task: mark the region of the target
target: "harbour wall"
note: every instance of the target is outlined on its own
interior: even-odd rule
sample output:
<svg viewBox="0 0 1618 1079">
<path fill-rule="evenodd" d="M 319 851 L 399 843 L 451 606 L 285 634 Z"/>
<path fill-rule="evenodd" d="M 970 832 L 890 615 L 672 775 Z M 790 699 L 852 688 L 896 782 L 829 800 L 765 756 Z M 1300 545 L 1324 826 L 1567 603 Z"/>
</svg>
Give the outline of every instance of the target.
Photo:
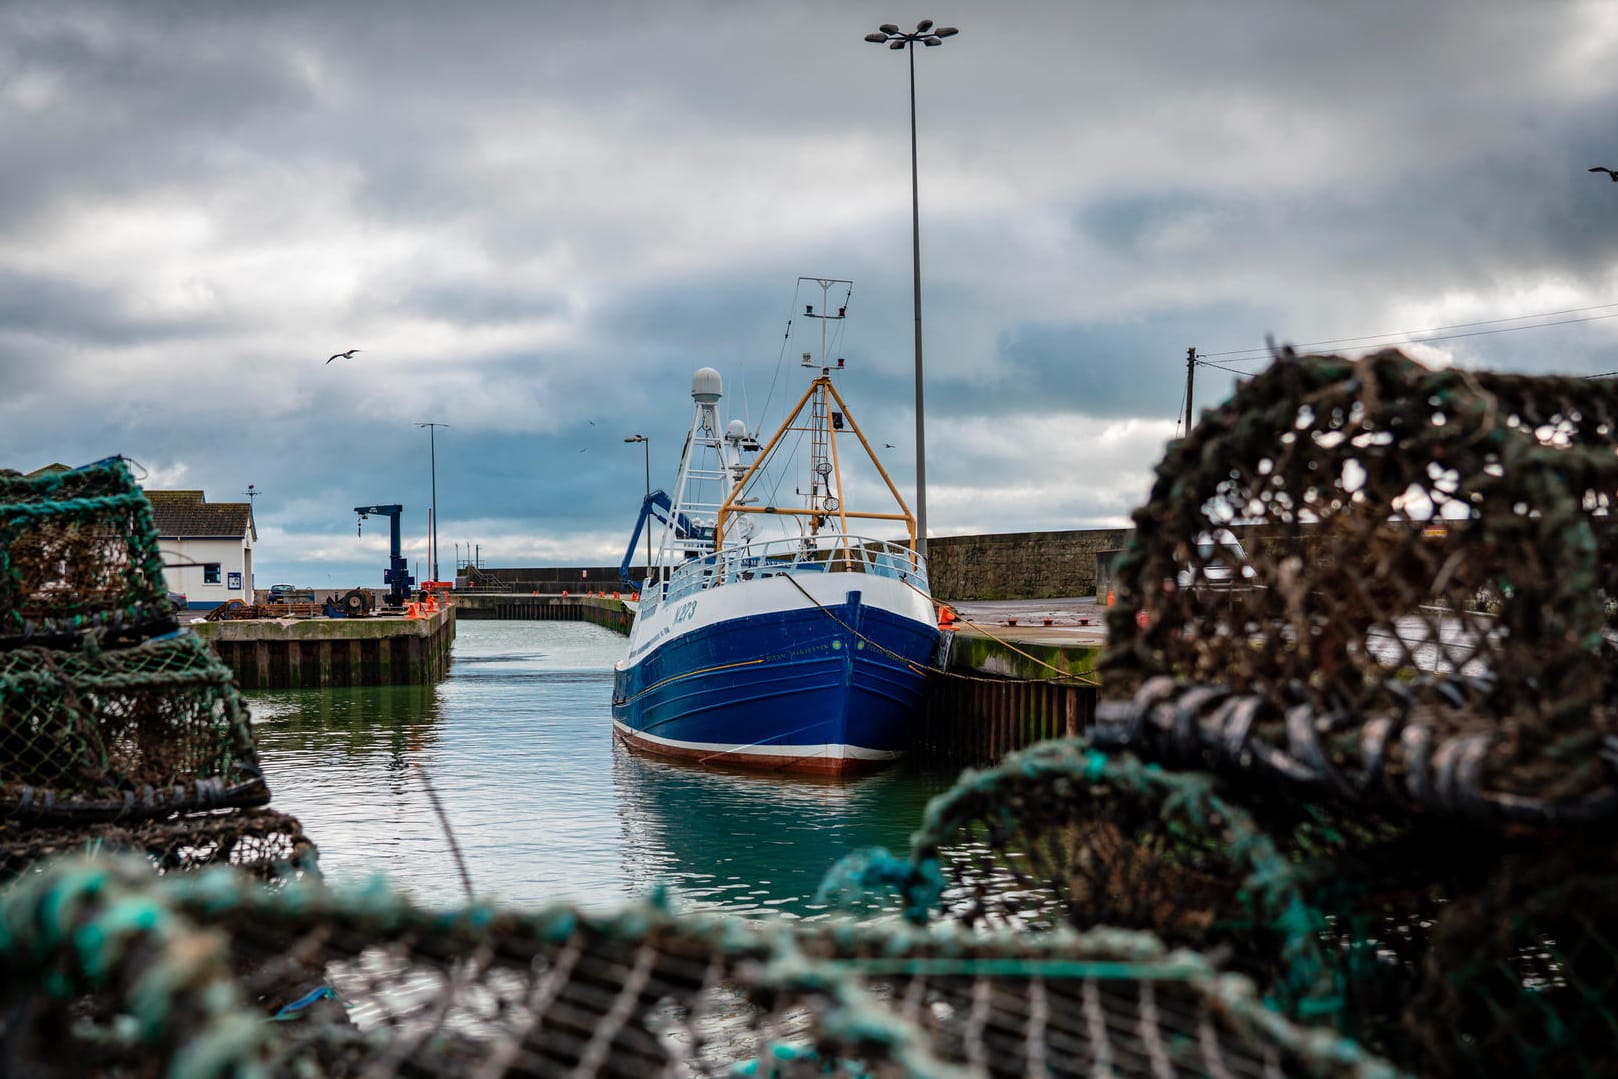
<svg viewBox="0 0 1618 1079">
<path fill-rule="evenodd" d="M 529 593 L 453 593 L 452 608 L 459 618 L 471 620 L 546 620 L 587 621 L 624 634 L 628 634 L 633 617 L 623 603 L 611 593 L 598 596 L 584 595 L 536 595 Z"/>
<path fill-rule="evenodd" d="M 243 689 L 311 688 L 427 684 L 446 676 L 455 628 L 454 609 L 446 608 L 415 618 L 315 618 L 253 619 L 193 623 L 196 635 L 209 642 Z"/>
<path fill-rule="evenodd" d="M 978 600 L 1034 599 L 1096 595 L 1096 555 L 1123 547 L 1132 531 L 1129 527 L 1057 531 L 929 537 L 927 546 L 929 578 L 934 597 L 943 602 Z"/>
<path fill-rule="evenodd" d="M 942 601 L 1052 598 L 1097 595 L 1097 555 L 1123 547 L 1132 531 L 1129 527 L 933 537 L 928 540 L 929 576 L 933 595 Z M 621 588 L 617 567 L 531 567 L 527 568 L 485 568 L 457 578 L 456 592 L 576 594 Z M 637 578 L 644 576 L 644 565 L 634 565 L 630 574 Z"/>
</svg>

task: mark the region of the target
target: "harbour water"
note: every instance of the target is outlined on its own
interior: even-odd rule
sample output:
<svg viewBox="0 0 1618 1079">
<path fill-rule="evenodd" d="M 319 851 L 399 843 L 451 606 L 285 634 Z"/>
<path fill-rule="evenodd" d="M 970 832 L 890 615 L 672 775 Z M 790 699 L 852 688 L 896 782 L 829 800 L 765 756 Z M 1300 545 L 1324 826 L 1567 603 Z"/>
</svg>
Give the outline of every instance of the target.
<svg viewBox="0 0 1618 1079">
<path fill-rule="evenodd" d="M 466 898 L 451 850 L 428 793 L 429 782 L 442 803 L 478 897 L 525 905 L 563 898 L 602 908 L 665 887 L 679 908 L 810 917 L 824 912 L 812 899 L 823 872 L 847 851 L 879 845 L 903 851 L 929 798 L 951 786 L 956 774 L 901 765 L 875 775 L 838 782 L 707 770 L 636 755 L 611 738 L 611 666 L 624 652 L 623 636 L 580 622 L 466 621 L 459 625 L 449 677 L 435 686 L 255 692 L 248 695 L 256 738 L 277 809 L 296 815 L 319 846 L 326 876 L 341 886 L 381 873 L 421 902 L 449 906 Z"/>
</svg>

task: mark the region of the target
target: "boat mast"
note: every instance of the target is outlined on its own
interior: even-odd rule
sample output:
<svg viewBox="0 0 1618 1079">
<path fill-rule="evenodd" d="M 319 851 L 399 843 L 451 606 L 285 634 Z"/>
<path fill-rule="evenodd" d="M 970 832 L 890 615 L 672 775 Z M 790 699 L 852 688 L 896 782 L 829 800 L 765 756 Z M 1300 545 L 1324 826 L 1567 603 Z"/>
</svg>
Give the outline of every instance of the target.
<svg viewBox="0 0 1618 1079">
<path fill-rule="evenodd" d="M 809 519 L 810 535 L 818 534 L 827 514 L 837 513 L 841 506 L 839 494 L 833 492 L 833 484 L 840 490 L 832 444 L 833 424 L 841 420 L 840 415 L 834 417 L 830 412 L 825 388 L 829 383 L 828 323 L 846 318 L 846 306 L 839 306 L 834 315 L 829 304 L 829 289 L 835 285 L 853 286 L 850 280 L 800 277 L 798 282 L 810 281 L 820 286 L 822 293 L 822 305 L 818 314 L 812 305 L 806 305 L 805 317 L 819 319 L 821 323 L 821 341 L 819 361 L 814 363 L 809 353 L 804 353 L 802 367 L 819 367 L 822 375 L 814 381 L 811 405 L 809 479 L 808 505 L 812 513 Z"/>
</svg>

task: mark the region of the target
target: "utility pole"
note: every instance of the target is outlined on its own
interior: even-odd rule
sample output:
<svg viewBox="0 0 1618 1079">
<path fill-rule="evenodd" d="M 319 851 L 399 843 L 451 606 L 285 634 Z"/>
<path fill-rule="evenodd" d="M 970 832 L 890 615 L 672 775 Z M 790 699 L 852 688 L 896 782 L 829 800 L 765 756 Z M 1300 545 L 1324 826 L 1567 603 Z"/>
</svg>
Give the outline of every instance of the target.
<svg viewBox="0 0 1618 1079">
<path fill-rule="evenodd" d="M 1187 348 L 1187 371 L 1186 378 L 1185 433 L 1188 437 L 1192 429 L 1193 417 L 1193 405 L 1194 375 L 1197 357 L 1195 346 Z"/>
<path fill-rule="evenodd" d="M 433 581 L 439 580 L 437 529 L 436 480 L 436 428 L 440 426 L 448 427 L 448 424 L 436 422 L 416 423 L 417 428 L 425 427 L 429 429 L 430 435 L 431 505 L 429 543 L 430 566 Z"/>
</svg>

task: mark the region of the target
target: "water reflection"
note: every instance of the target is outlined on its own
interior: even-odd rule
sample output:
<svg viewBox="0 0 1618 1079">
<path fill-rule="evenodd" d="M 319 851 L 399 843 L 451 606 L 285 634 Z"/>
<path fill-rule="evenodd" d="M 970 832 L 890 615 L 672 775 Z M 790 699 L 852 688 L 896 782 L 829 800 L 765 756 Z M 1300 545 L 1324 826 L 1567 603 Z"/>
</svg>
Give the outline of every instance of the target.
<svg viewBox="0 0 1618 1079">
<path fill-rule="evenodd" d="M 830 782 L 709 771 L 635 755 L 614 742 L 610 733 L 611 664 L 623 654 L 623 637 L 586 623 L 490 622 L 460 625 L 449 677 L 437 686 L 255 692 L 248 695 L 258 742 L 277 808 L 297 815 L 320 848 L 323 868 L 339 884 L 383 872 L 423 902 L 452 905 L 463 898 L 447 840 L 424 790 L 424 774 L 439 793 L 479 895 L 523 904 L 565 898 L 603 906 L 666 884 L 686 906 L 813 916 L 812 896 L 825 869 L 848 850 L 876 844 L 902 849 L 931 795 L 947 787 L 954 776 L 898 768 L 857 780 Z"/>
<path fill-rule="evenodd" d="M 624 874 L 638 891 L 661 883 L 692 905 L 718 905 L 735 912 L 759 914 L 775 910 L 803 918 L 824 910 L 811 901 L 825 870 L 849 851 L 879 845 L 901 850 L 919 823 L 928 798 L 949 784 L 947 777 L 895 768 L 862 779 L 837 781 L 725 772 L 660 760 L 617 746 L 612 774 L 622 810 Z"/>
</svg>

